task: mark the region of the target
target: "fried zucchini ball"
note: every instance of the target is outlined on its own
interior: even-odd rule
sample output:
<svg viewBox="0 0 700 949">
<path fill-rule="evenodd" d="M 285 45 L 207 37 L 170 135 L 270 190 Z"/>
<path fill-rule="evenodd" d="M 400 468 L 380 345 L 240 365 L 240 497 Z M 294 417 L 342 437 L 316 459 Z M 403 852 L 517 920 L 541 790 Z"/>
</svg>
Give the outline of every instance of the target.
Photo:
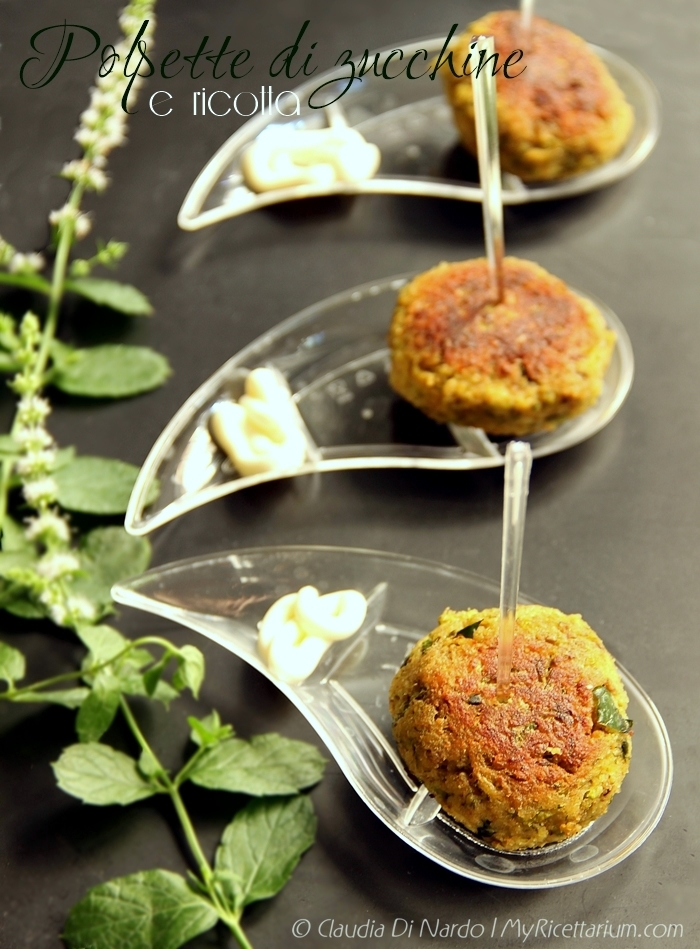
<svg viewBox="0 0 700 949">
<path fill-rule="evenodd" d="M 491 12 L 470 24 L 453 46 L 454 70 L 461 71 L 475 35 L 493 35 L 500 65 L 516 48 L 525 50 L 522 59 L 509 65 L 509 79 L 501 70 L 497 75 L 497 106 L 502 169 L 528 182 L 565 178 L 594 168 L 608 161 L 619 153 L 630 136 L 634 121 L 633 111 L 603 62 L 583 39 L 566 29 L 539 17 L 533 17 L 529 40 L 522 36 L 519 10 Z M 473 95 L 470 76 L 457 78 L 448 69 L 442 68 L 446 91 L 464 147 L 476 156 Z M 470 70 L 478 61 L 474 55 L 466 67 Z"/>
<path fill-rule="evenodd" d="M 573 837 L 606 811 L 628 770 L 631 752 L 630 723 L 625 717 L 628 699 L 614 661 L 595 632 L 579 615 L 566 615 L 552 607 L 518 606 L 509 699 L 501 701 L 496 696 L 498 609 L 443 611 L 437 629 L 419 641 L 395 676 L 389 691 L 394 738 L 408 770 L 426 786 L 448 814 L 491 847 L 512 851 L 541 847 Z"/>
<path fill-rule="evenodd" d="M 484 258 L 441 264 L 415 278 L 400 291 L 389 333 L 391 355 L 390 384 L 400 395 L 435 421 L 477 427 L 494 436 L 522 436 L 552 429 L 589 408 L 598 400 L 616 339 L 596 307 L 570 290 L 565 283 L 534 263 L 509 256 L 504 259 L 504 292 L 502 302 L 493 305 L 488 265 Z"/>
</svg>

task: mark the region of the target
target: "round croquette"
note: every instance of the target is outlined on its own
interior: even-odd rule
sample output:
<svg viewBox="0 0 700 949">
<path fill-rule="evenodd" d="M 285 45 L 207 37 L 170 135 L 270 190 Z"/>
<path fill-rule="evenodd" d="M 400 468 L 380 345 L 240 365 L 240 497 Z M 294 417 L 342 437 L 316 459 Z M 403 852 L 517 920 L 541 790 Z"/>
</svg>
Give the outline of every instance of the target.
<svg viewBox="0 0 700 949">
<path fill-rule="evenodd" d="M 505 702 L 496 699 L 498 609 L 443 611 L 437 628 L 417 644 L 391 682 L 390 701 L 394 736 L 405 764 L 452 817 L 492 847 L 514 851 L 545 846 L 572 837 L 605 812 L 627 773 L 631 751 L 630 724 L 624 717 L 629 702 L 614 661 L 595 632 L 577 615 L 566 615 L 554 608 L 518 606 L 510 696 Z"/>
<path fill-rule="evenodd" d="M 395 391 L 435 421 L 477 427 L 494 436 L 521 436 L 549 430 L 592 406 L 599 397 L 616 338 L 595 306 L 535 263 L 508 256 L 503 261 L 504 290 L 502 303 L 493 304 L 487 260 L 480 258 L 454 263 L 443 263 L 415 278 L 400 291 L 389 333 L 391 353 L 390 382 Z"/>
<path fill-rule="evenodd" d="M 619 153 L 632 131 L 634 115 L 622 92 L 604 64 L 584 40 L 564 28 L 539 17 L 533 17 L 529 40 L 525 40 L 521 31 L 519 11 L 511 10 L 490 13 L 470 24 L 453 47 L 454 71 L 461 72 L 475 35 L 493 35 L 500 66 L 515 49 L 524 49 L 523 58 L 508 65 L 509 79 L 500 70 L 496 76 L 498 121 L 502 169 L 527 181 L 551 180 L 575 175 L 603 164 Z M 470 75 L 457 79 L 447 68 L 442 68 L 446 89 L 463 144 L 468 151 L 476 155 L 473 97 Z M 472 54 L 467 71 L 479 62 Z"/>
</svg>

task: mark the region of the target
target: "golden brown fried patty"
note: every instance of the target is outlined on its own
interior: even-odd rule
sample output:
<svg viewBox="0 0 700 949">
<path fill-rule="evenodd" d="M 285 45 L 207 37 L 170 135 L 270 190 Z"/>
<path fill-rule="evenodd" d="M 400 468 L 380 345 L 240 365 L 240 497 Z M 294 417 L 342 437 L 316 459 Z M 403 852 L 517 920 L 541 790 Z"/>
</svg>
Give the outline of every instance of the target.
<svg viewBox="0 0 700 949">
<path fill-rule="evenodd" d="M 436 421 L 479 427 L 491 434 L 521 436 L 552 428 L 592 406 L 598 399 L 615 340 L 595 305 L 573 293 L 563 282 L 532 262 L 507 256 L 504 261 L 504 295 L 502 303 L 493 306 L 487 261 L 483 258 L 441 264 L 415 278 L 400 292 L 389 333 L 392 356 L 390 383 L 399 394 Z"/>
<path fill-rule="evenodd" d="M 564 28 L 534 16 L 529 41 L 521 35 L 519 11 L 492 12 L 470 24 L 453 47 L 455 71 L 461 72 L 475 34 L 493 35 L 500 64 L 515 49 L 524 49 L 524 57 L 508 67 L 511 78 L 506 78 L 501 70 L 497 76 L 498 119 L 502 169 L 529 181 L 557 179 L 577 174 L 602 164 L 617 155 L 629 137 L 634 121 L 633 111 L 605 66 L 584 40 Z M 463 143 L 472 154 L 476 153 L 471 77 L 455 78 L 447 67 L 442 67 L 446 90 Z M 473 54 L 467 70 L 479 61 Z"/>
<path fill-rule="evenodd" d="M 394 734 L 401 756 L 409 769 L 439 801 L 445 811 L 493 847 L 510 850 L 539 847 L 571 837 L 605 812 L 628 770 L 631 747 L 630 734 L 599 725 L 598 700 L 593 690 L 605 687 L 619 714 L 625 716 L 628 700 L 614 662 L 597 635 L 579 615 L 566 615 L 555 609 L 538 606 L 518 606 L 510 697 L 505 703 L 496 699 L 498 609 L 442 612 L 437 629 L 420 641 L 397 673 L 389 691 Z"/>
</svg>

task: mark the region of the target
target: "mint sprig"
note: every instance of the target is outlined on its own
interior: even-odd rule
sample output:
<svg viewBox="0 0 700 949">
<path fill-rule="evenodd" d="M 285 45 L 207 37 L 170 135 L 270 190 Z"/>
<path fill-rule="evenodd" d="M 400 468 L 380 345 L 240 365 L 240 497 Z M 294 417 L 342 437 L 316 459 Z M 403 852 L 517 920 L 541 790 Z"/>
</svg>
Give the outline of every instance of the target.
<svg viewBox="0 0 700 949">
<path fill-rule="evenodd" d="M 219 923 L 227 927 L 243 949 L 252 949 L 240 923 L 244 909 L 251 903 L 272 897 L 287 883 L 302 855 L 313 843 L 317 824 L 309 797 L 302 792 L 320 781 L 326 761 L 314 746 L 275 734 L 255 735 L 250 741 L 234 736 L 232 725 L 223 724 L 216 710 L 201 718 L 188 717 L 191 752 L 176 773 L 163 766 L 128 700 L 133 695 L 169 702 L 187 688 L 196 696 L 205 677 L 204 657 L 194 645 L 179 647 L 159 636 L 129 640 L 109 625 L 79 627 L 78 634 L 88 651 L 80 669 L 22 687 L 27 662 L 20 650 L 0 642 L 0 679 L 7 684 L 0 701 L 56 701 L 77 709 L 76 726 L 79 741 L 66 747 L 52 766 L 58 786 L 69 795 L 91 806 L 125 806 L 160 795 L 170 798 L 196 871 L 187 878 L 156 868 L 113 880 L 92 888 L 70 912 L 63 935 L 68 949 L 117 949 L 177 947 Z M 181 793 L 188 781 L 202 787 L 251 797 L 225 828 L 212 865 L 205 854 Z M 136 755 L 117 750 L 104 740 L 117 715 L 122 717 L 132 736 Z M 74 679 L 72 689 L 53 688 Z M 134 931 L 148 919 L 149 925 Z"/>
</svg>

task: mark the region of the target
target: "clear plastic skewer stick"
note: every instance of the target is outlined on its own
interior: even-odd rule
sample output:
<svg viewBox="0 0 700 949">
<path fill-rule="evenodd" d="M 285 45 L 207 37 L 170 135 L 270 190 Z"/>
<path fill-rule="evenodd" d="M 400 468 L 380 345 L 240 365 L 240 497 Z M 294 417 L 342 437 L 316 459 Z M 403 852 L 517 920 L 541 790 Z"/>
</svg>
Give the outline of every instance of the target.
<svg viewBox="0 0 700 949">
<path fill-rule="evenodd" d="M 475 59 L 479 65 L 471 74 L 474 103 L 478 164 L 482 191 L 482 205 L 486 251 L 491 277 L 492 295 L 496 303 L 501 301 L 503 296 L 503 265 L 504 247 L 503 214 L 498 128 L 496 101 L 496 82 L 493 72 L 495 48 L 493 36 L 480 36 L 476 38 Z"/>
<path fill-rule="evenodd" d="M 505 701 L 510 693 L 510 682 L 516 614 L 521 567 L 526 510 L 532 459 L 531 448 L 527 442 L 512 441 L 508 444 L 505 457 L 504 507 L 503 524 L 500 605 L 500 619 L 498 639 L 497 698 Z"/>
<path fill-rule="evenodd" d="M 533 14 L 534 10 L 535 0 L 520 0 L 521 29 L 523 36 L 523 45 L 526 46 L 529 40 Z"/>
</svg>

